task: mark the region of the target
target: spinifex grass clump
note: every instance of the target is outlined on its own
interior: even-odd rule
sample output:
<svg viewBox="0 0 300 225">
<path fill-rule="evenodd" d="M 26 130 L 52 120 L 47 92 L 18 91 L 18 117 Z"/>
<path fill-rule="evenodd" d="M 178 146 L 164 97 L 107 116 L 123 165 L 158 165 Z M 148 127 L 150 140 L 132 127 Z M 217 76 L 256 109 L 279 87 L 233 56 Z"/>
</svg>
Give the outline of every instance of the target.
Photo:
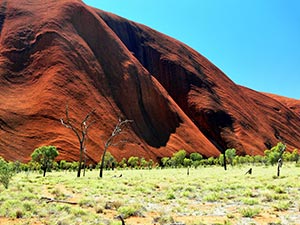
<svg viewBox="0 0 300 225">
<path fill-rule="evenodd" d="M 293 202 L 287 201 L 280 201 L 274 205 L 273 206 L 276 211 L 285 211 L 289 209 L 291 207 L 292 203 Z"/>
<path fill-rule="evenodd" d="M 212 192 L 214 193 L 210 193 L 206 195 L 203 199 L 204 201 L 211 202 L 216 202 L 220 200 L 221 198 L 221 197 L 220 193 Z"/>
<path fill-rule="evenodd" d="M 125 205 L 118 208 L 118 211 L 123 217 L 125 219 L 131 216 L 142 217 L 143 217 L 143 211 L 145 211 L 145 209 L 140 205 L 136 204 L 133 204 L 129 205 Z"/>
<path fill-rule="evenodd" d="M 245 207 L 247 208 L 243 208 L 240 210 L 240 214 L 241 213 L 243 217 L 247 217 L 252 218 L 256 216 L 260 213 L 261 209 L 256 207 Z"/>
<path fill-rule="evenodd" d="M 242 199 L 242 202 L 246 205 L 258 205 L 259 204 L 259 200 L 254 198 L 246 198 Z"/>
</svg>

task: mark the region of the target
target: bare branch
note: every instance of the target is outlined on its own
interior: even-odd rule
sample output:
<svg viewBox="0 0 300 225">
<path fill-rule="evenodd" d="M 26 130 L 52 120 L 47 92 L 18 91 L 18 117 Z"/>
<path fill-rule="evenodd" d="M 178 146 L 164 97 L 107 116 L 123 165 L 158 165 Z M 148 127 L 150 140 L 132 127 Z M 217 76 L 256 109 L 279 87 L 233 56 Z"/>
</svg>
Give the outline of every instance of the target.
<svg viewBox="0 0 300 225">
<path fill-rule="evenodd" d="M 63 126 L 67 126 L 64 122 L 64 121 L 61 117 L 60 121 Z"/>
<path fill-rule="evenodd" d="M 92 114 L 97 110 L 94 109 L 88 113 L 83 121 L 83 123 L 87 121 Z"/>
<path fill-rule="evenodd" d="M 109 137 L 105 143 L 104 147 L 104 151 L 102 157 L 100 169 L 100 175 L 99 173 L 100 178 L 102 178 L 103 172 L 104 161 L 106 152 L 110 145 L 111 146 L 115 146 L 122 142 L 126 142 L 127 141 L 122 141 L 115 143 L 114 144 L 115 137 L 123 133 L 122 130 L 125 126 L 127 124 L 133 122 L 133 120 L 129 120 L 127 119 L 122 121 L 121 117 L 120 119 L 119 117 L 118 122 L 113 131 L 110 137 Z"/>
<path fill-rule="evenodd" d="M 133 120 L 127 120 L 127 119 L 123 121 L 122 122 L 121 118 L 119 118 L 118 123 L 113 131 L 111 136 L 115 136 L 120 134 L 122 132 L 122 128 L 127 124 L 133 122 Z"/>
<path fill-rule="evenodd" d="M 68 103 L 66 106 L 66 110 L 65 115 L 66 113 L 67 124 L 70 124 L 70 122 L 68 110 Z"/>
<path fill-rule="evenodd" d="M 75 205 L 79 203 L 75 202 L 73 202 L 62 200 L 55 199 L 53 198 L 45 197 L 41 197 L 41 200 L 45 200 L 47 204 L 48 203 L 55 202 L 59 203 L 63 203 Z"/>
<path fill-rule="evenodd" d="M 79 150 L 79 163 L 77 177 L 80 177 L 81 164 L 83 159 L 82 160 L 84 153 L 85 155 L 85 147 L 87 136 L 88 129 L 95 121 L 90 122 L 92 123 L 88 123 L 88 120 L 90 117 L 95 111 L 95 109 L 89 112 L 85 117 L 78 127 L 77 129 L 71 122 L 69 115 L 68 105 L 66 105 L 66 112 L 65 110 L 66 118 L 66 122 L 62 119 L 60 119 L 61 124 L 67 128 L 72 130 L 75 134 L 78 139 L 80 147 Z"/>
<path fill-rule="evenodd" d="M 127 140 L 121 140 L 116 143 L 112 143 L 111 146 L 117 146 L 121 144 L 122 143 L 126 143 L 129 141 Z"/>
<path fill-rule="evenodd" d="M 93 124 L 97 122 L 97 120 L 93 120 L 93 121 L 89 123 L 86 127 L 87 130 L 92 124 Z"/>
</svg>

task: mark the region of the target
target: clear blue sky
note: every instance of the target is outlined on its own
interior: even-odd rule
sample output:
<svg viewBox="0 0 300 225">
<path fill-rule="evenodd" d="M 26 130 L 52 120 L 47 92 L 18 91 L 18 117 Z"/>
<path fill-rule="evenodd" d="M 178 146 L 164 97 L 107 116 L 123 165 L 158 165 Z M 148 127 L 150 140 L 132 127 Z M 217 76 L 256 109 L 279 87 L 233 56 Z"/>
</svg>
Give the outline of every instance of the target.
<svg viewBox="0 0 300 225">
<path fill-rule="evenodd" d="M 192 47 L 207 58 L 218 67 L 231 79 L 237 83 L 255 90 L 277 94 L 293 98 L 300 99 L 300 0 L 147 0 L 83 0 L 87 4 L 143 24 L 177 39 Z"/>
</svg>

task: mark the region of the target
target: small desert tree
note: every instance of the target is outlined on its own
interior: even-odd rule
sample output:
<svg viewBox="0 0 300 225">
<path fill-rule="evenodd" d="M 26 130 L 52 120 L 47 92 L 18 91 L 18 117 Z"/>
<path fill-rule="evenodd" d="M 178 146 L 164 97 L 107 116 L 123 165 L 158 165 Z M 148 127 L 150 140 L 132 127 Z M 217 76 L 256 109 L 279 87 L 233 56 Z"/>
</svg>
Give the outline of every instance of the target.
<svg viewBox="0 0 300 225">
<path fill-rule="evenodd" d="M 66 115 L 66 121 L 65 121 L 62 119 L 60 119 L 62 125 L 72 130 L 77 138 L 79 142 L 79 162 L 78 166 L 77 177 L 80 177 L 83 159 L 84 159 L 85 147 L 87 137 L 89 128 L 95 121 L 90 122 L 88 121 L 90 117 L 95 111 L 96 110 L 93 110 L 87 114 L 80 124 L 79 128 L 75 126 L 69 117 L 68 106 L 67 104 L 65 113 Z"/>
<path fill-rule="evenodd" d="M 265 150 L 265 152 L 264 152 L 267 159 L 270 164 L 273 165 L 277 163 L 277 176 L 281 175 L 280 174 L 280 169 L 282 166 L 283 162 L 282 157 L 284 152 L 286 148 L 286 145 L 281 142 L 280 142 L 275 146 L 273 147 L 269 150 Z"/>
<path fill-rule="evenodd" d="M 265 152 L 264 152 L 266 157 L 268 161 L 271 165 L 275 165 L 281 157 L 285 149 L 285 145 L 282 142 L 278 142 L 280 143 L 277 143 L 277 145 L 273 147 L 269 150 L 265 150 Z"/>
<path fill-rule="evenodd" d="M 229 162 L 232 167 L 233 165 L 233 160 L 236 155 L 236 150 L 233 148 L 229 149 L 228 149 L 225 151 L 225 155 Z"/>
<path fill-rule="evenodd" d="M 196 169 L 201 163 L 201 159 L 202 161 L 203 157 L 200 153 L 195 152 L 190 154 L 190 159 L 192 160 L 192 164 Z"/>
<path fill-rule="evenodd" d="M 15 173 L 11 163 L 6 162 L 1 156 L 0 158 L 0 183 L 2 183 L 7 190 L 10 181 L 14 174 Z"/>
<path fill-rule="evenodd" d="M 186 167 L 191 167 L 193 163 L 193 161 L 192 160 L 188 158 L 184 158 L 183 162 L 183 166 Z"/>
<path fill-rule="evenodd" d="M 137 168 L 139 164 L 139 157 L 135 156 L 131 156 L 128 160 L 127 162 L 129 167 L 130 166 L 132 168 Z"/>
<path fill-rule="evenodd" d="M 163 168 L 166 167 L 170 167 L 171 163 L 171 161 L 169 157 L 164 157 L 162 158 L 161 159 L 161 163 Z"/>
<path fill-rule="evenodd" d="M 100 170 L 99 177 L 102 178 L 103 176 L 103 170 L 105 162 L 105 156 L 108 148 L 113 145 L 117 145 L 119 143 L 115 143 L 115 139 L 121 134 L 122 134 L 123 129 L 125 128 L 127 124 L 133 122 L 133 120 L 123 120 L 119 118 L 118 122 L 113 131 L 111 135 L 107 140 L 104 145 L 104 149 L 102 157 L 100 166 Z"/>
<path fill-rule="evenodd" d="M 186 151 L 182 149 L 177 152 L 173 153 L 173 155 L 171 159 L 172 163 L 174 167 L 179 167 L 183 165 L 184 159 L 186 156 Z"/>
<path fill-rule="evenodd" d="M 54 160 L 58 155 L 59 154 L 55 146 L 42 146 L 40 147 L 35 149 L 33 153 L 31 154 L 32 160 L 33 161 L 39 163 L 41 166 L 42 171 L 43 169 L 43 175 L 45 178 L 46 172 L 47 170 L 51 168 L 52 165 Z"/>
<path fill-rule="evenodd" d="M 203 156 L 199 153 L 195 152 L 190 154 L 190 158 L 193 162 L 197 161 L 201 161 L 203 158 Z"/>
</svg>

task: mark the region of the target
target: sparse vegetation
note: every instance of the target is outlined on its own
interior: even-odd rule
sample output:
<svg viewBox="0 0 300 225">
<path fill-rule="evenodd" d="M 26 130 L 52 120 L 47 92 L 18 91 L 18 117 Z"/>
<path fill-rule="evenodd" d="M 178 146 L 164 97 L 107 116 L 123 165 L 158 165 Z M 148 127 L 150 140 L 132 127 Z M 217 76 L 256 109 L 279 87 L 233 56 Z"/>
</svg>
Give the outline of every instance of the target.
<svg viewBox="0 0 300 225">
<path fill-rule="evenodd" d="M 121 214 L 128 224 L 147 224 L 151 224 L 155 221 L 159 224 L 167 224 L 181 222 L 188 225 L 199 224 L 229 224 L 241 224 L 245 218 L 251 223 L 260 224 L 258 220 L 270 214 L 270 218 L 283 215 L 292 224 L 299 219 L 299 205 L 300 199 L 298 190 L 300 187 L 297 181 L 300 175 L 298 167 L 293 163 L 286 163 L 283 175 L 279 178 L 274 179 L 273 168 L 269 166 L 253 166 L 254 173 L 250 176 L 244 176 L 245 166 L 230 168 L 231 172 L 220 170 L 220 166 L 201 166 L 191 169 L 188 177 L 185 168 L 174 169 L 154 169 L 145 171 L 140 169 L 119 169 L 106 171 L 107 175 L 100 180 L 94 178 L 98 176 L 96 170 L 87 171 L 85 177 L 80 178 L 80 182 L 75 182 L 72 173 L 61 171 L 53 171 L 47 175 L 47 179 L 37 172 L 21 172 L 16 174 L 10 184 L 9 189 L 0 188 L 0 221 L 5 217 L 7 221 L 14 221 L 13 224 L 32 224 L 36 223 L 47 224 L 121 224 L 115 217 Z M 60 200 L 59 202 L 41 200 L 43 197 Z M 75 204 L 68 204 L 63 202 L 71 202 Z M 278 220 L 271 221 L 278 223 Z"/>
<path fill-rule="evenodd" d="M 299 185 L 297 181 L 300 175 L 297 160 L 298 150 L 291 153 L 285 151 L 282 155 L 285 161 L 283 174 L 279 177 L 275 176 L 269 153 L 265 156 L 237 156 L 233 150 L 229 154 L 226 150 L 228 163 L 235 166 L 230 168 L 230 173 L 220 169 L 223 162 L 222 154 L 217 158 L 204 158 L 198 153 L 188 153 L 182 149 L 170 156 L 162 158 L 160 163 L 155 163 L 151 160 L 134 156 L 117 162 L 111 153 L 106 152 L 104 163 L 107 174 L 106 179 L 98 180 L 96 173 L 95 166 L 91 165 L 85 177 L 80 178 L 80 182 L 74 182 L 71 172 L 76 171 L 79 162 L 66 162 L 54 163 L 53 169 L 46 179 L 40 175 L 41 163 L 36 160 L 25 164 L 18 162 L 12 163 L 0 159 L 1 182 L 5 187 L 0 189 L 0 224 L 3 216 L 7 221 L 19 219 L 21 224 L 39 223 L 52 224 L 120 224 L 115 216 L 120 215 L 131 224 L 136 224 L 136 219 L 141 224 L 150 224 L 155 221 L 159 224 L 177 223 L 179 217 L 186 225 L 201 224 L 228 224 L 242 223 L 245 218 L 252 223 L 267 215 L 275 215 L 284 214 L 292 223 L 300 218 L 292 215 L 299 213 L 300 209 Z M 244 175 L 250 164 L 252 169 L 252 175 Z M 189 177 L 186 171 L 185 167 L 189 167 Z M 211 221 L 212 216 L 220 219 Z M 10 173 L 2 173 L 6 170 Z M 3 174 L 8 176 L 4 179 Z"/>
</svg>

